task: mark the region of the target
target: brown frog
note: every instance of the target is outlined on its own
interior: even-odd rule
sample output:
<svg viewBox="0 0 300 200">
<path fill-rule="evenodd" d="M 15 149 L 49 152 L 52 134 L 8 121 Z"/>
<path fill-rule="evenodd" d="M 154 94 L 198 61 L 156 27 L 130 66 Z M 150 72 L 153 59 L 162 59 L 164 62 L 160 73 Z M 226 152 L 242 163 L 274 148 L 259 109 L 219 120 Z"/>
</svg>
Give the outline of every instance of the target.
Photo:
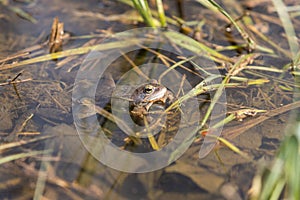
<svg viewBox="0 0 300 200">
<path fill-rule="evenodd" d="M 166 113 L 165 109 L 169 107 L 172 103 L 178 100 L 172 91 L 154 79 L 149 80 L 148 82 L 141 85 L 126 85 L 124 84 L 116 88 L 111 74 L 107 74 L 100 80 L 99 84 L 100 88 L 96 96 L 100 97 L 98 102 L 101 108 L 110 108 L 111 98 L 116 98 L 129 103 L 129 110 L 125 109 L 120 109 L 123 111 L 129 111 L 129 114 L 134 123 L 140 126 L 145 126 L 145 129 L 139 129 L 141 135 L 145 132 L 150 133 L 155 133 L 158 129 L 160 134 L 155 135 L 159 146 L 160 147 L 169 142 L 178 129 L 180 118 L 180 113 L 177 108 L 171 110 Z M 112 124 L 104 122 L 100 122 L 101 126 L 106 127 L 109 131 Z M 109 137 L 114 138 L 117 142 L 121 137 L 117 134 L 111 134 Z M 125 141 L 140 145 L 141 141 L 137 142 L 127 138 Z M 121 105 L 128 105 L 127 103 Z"/>
<path fill-rule="evenodd" d="M 165 109 L 174 102 L 175 98 L 174 94 L 169 89 L 164 86 L 160 84 L 156 81 L 157 80 L 152 79 L 148 83 L 141 86 L 136 89 L 132 95 L 130 99 L 132 100 L 129 105 L 130 109 L 130 114 L 135 123 L 142 126 L 144 125 L 144 120 L 145 116 L 149 124 L 151 121 L 151 119 L 148 114 L 149 114 L 149 108 L 155 104 L 155 111 L 159 111 L 158 110 L 162 111 Z"/>
</svg>

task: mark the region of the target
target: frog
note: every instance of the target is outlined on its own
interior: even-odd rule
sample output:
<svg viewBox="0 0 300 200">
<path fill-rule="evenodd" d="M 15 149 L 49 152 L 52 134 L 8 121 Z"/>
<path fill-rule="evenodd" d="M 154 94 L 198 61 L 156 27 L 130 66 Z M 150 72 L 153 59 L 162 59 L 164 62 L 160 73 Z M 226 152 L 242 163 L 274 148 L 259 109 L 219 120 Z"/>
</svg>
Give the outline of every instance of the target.
<svg viewBox="0 0 300 200">
<path fill-rule="evenodd" d="M 132 106 L 144 107 L 149 112 L 149 108 L 155 103 L 160 103 L 166 106 L 166 107 L 173 103 L 175 97 L 174 96 L 172 92 L 167 88 L 161 84 L 159 84 L 157 80 L 153 79 L 150 79 L 149 83 L 143 85 L 137 88 L 133 93 L 131 97 L 132 101 Z"/>
<path fill-rule="evenodd" d="M 176 109 L 172 109 L 166 113 L 165 111 L 169 106 L 177 100 L 177 98 L 173 91 L 155 79 L 147 79 L 144 83 L 133 85 L 135 84 L 119 84 L 118 87 L 111 73 L 105 73 L 101 78 L 98 84 L 99 88 L 96 92 L 96 105 L 104 109 L 109 112 L 112 112 L 111 98 L 116 98 L 120 99 L 120 102 L 125 102 L 121 105 L 125 106 L 128 105 L 127 109 L 124 107 L 120 107 L 120 112 L 128 112 L 133 122 L 142 129 L 137 129 L 137 135 L 147 132 L 160 133 L 155 135 L 156 139 L 164 142 L 158 142 L 161 147 L 165 141 L 170 141 L 169 138 L 173 137 L 177 129 L 178 130 L 180 118 L 180 112 Z M 146 147 L 149 141 L 138 138 L 134 138 L 140 142 L 132 141 L 132 138 L 123 138 L 117 131 L 113 133 L 106 135 L 110 138 L 114 138 L 111 140 L 118 141 L 121 145 L 125 140 L 127 144 L 141 145 L 143 142 Z M 119 130 L 114 126 L 113 123 L 100 113 L 98 117 L 99 124 L 107 130 Z M 160 130 L 157 132 L 154 130 Z M 164 139 L 158 139 L 160 138 L 166 138 Z M 125 144 L 124 148 L 126 148 Z"/>
<path fill-rule="evenodd" d="M 99 82 L 99 86 L 98 94 L 96 94 L 96 99 L 97 105 L 110 111 L 110 102 L 111 98 L 119 98 L 129 102 L 129 113 L 131 118 L 137 125 L 144 126 L 144 116 L 150 124 L 150 117 L 149 113 L 151 107 L 151 111 L 161 111 L 165 110 L 168 106 L 172 104 L 176 98 L 172 91 L 163 85 L 159 83 L 156 79 L 148 79 L 146 82 L 139 85 L 123 85 L 117 90 L 115 90 L 116 86 L 112 73 L 108 72 L 104 74 Z M 157 118 L 160 116 L 159 115 L 152 115 L 152 118 Z"/>
<path fill-rule="evenodd" d="M 152 107 L 154 111 L 161 111 L 161 112 L 173 103 L 175 99 L 175 94 L 174 96 L 173 92 L 163 85 L 158 83 L 158 81 L 154 79 L 150 79 L 147 83 L 142 85 L 136 89 L 133 93 L 131 97 L 131 101 L 129 105 L 130 115 L 133 120 L 136 124 L 141 126 L 145 126 L 145 122 L 144 119 L 145 117 L 148 123 L 152 123 L 154 120 L 153 121 L 153 117 L 149 116 L 149 111 L 151 107 Z M 156 115 L 157 118 L 160 115 Z"/>
</svg>

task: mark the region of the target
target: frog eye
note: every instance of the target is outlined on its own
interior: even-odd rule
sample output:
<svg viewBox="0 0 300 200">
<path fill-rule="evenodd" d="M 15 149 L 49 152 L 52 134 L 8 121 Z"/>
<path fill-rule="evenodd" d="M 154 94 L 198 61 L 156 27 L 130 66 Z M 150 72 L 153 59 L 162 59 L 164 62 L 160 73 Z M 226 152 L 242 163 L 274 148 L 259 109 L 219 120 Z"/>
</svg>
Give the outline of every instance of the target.
<svg viewBox="0 0 300 200">
<path fill-rule="evenodd" d="M 144 88 L 144 93 L 149 94 L 151 94 L 153 92 L 154 86 L 150 85 L 146 85 Z"/>
</svg>

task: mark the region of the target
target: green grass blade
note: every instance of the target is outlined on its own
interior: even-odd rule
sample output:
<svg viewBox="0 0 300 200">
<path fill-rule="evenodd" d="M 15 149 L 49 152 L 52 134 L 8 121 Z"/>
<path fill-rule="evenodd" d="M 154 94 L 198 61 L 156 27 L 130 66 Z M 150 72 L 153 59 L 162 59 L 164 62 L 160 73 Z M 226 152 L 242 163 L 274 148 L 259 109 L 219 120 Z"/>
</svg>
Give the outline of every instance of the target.
<svg viewBox="0 0 300 200">
<path fill-rule="evenodd" d="M 4 0 L 0 0 L 0 4 L 1 4 L 6 7 L 13 12 L 23 18 L 35 24 L 38 22 L 37 20 L 28 13 L 24 11 L 20 8 L 15 6 L 10 6 L 8 2 L 9 1 Z"/>
<path fill-rule="evenodd" d="M 211 60 L 218 61 L 215 58 L 225 61 L 231 62 L 232 63 L 233 62 L 232 59 L 222 54 L 197 41 L 189 37 L 182 34 L 171 31 L 167 31 L 163 33 L 165 34 L 165 35 L 169 40 L 170 41 L 177 45 L 190 51 L 196 54 L 204 55 L 209 55 Z"/>
<path fill-rule="evenodd" d="M 246 32 L 246 31 L 242 29 L 230 15 L 217 3 L 213 0 L 195 0 L 198 2 L 212 10 L 216 12 L 219 12 L 225 16 L 236 28 L 241 35 L 242 37 L 247 43 L 250 48 L 250 49 L 254 49 L 256 44 L 255 43 L 252 39 Z"/>
<path fill-rule="evenodd" d="M 297 56 L 296 55 L 299 51 L 299 46 L 293 25 L 290 18 L 288 13 L 287 8 L 282 0 L 272 0 L 273 2 L 273 4 L 276 9 L 280 19 L 282 23 L 282 25 L 285 31 L 289 46 L 293 57 Z"/>
<path fill-rule="evenodd" d="M 160 21 L 162 27 L 166 27 L 167 25 L 166 21 L 166 17 L 164 11 L 162 0 L 156 0 L 156 1 L 158 12 L 159 17 Z"/>
<path fill-rule="evenodd" d="M 156 27 L 154 19 L 152 16 L 151 11 L 148 5 L 147 0 L 132 0 L 133 3 L 135 7 L 140 14 L 143 18 L 146 24 L 150 26 L 151 27 L 155 28 Z"/>
<path fill-rule="evenodd" d="M 6 64 L 2 66 L 0 66 L 0 71 L 9 69 L 21 66 L 42 62 L 65 57 L 75 55 L 85 54 L 92 50 L 99 51 L 103 51 L 113 49 L 117 49 L 130 46 L 137 44 L 142 41 L 139 39 L 134 38 L 132 39 L 128 39 L 124 41 L 119 41 L 102 44 L 91 46 L 86 47 L 82 47 L 74 49 L 67 50 L 55 53 L 43 55 L 41 56 L 29 59 L 19 62 L 11 64 Z"/>
</svg>

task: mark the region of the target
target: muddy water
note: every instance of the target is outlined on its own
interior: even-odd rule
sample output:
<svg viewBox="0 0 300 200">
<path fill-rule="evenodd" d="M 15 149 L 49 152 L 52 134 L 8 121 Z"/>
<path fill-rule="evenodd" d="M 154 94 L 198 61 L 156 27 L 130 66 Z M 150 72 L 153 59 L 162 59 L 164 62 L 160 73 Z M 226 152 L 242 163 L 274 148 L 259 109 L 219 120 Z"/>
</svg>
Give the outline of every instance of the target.
<svg viewBox="0 0 300 200">
<path fill-rule="evenodd" d="M 180 159 L 165 168 L 152 172 L 139 174 L 120 172 L 104 165 L 93 157 L 79 139 L 73 120 L 72 111 L 72 91 L 76 74 L 85 55 L 73 57 L 71 61 L 62 59 L 47 61 L 0 71 L 1 94 L 0 115 L 0 136 L 2 145 L 20 141 L 28 141 L 24 144 L 0 151 L 3 157 L 31 151 L 52 150 L 45 155 L 38 154 L 4 163 L 0 168 L 0 199 L 28 199 L 44 197 L 50 199 L 231 199 L 247 199 L 247 194 L 257 167 L 257 161 L 271 161 L 283 137 L 289 115 L 288 111 L 274 117 L 268 117 L 251 128 L 237 129 L 245 123 L 261 116 L 261 114 L 241 120 L 236 120 L 225 126 L 223 133 L 225 138 L 227 133 L 235 132 L 234 137 L 229 137 L 231 142 L 249 155 L 248 160 L 220 145 L 204 159 L 199 159 L 198 154 L 202 141 L 196 140 Z M 115 1 L 49 1 L 43 0 L 26 3 L 12 2 L 10 6 L 18 6 L 37 20 L 35 24 L 20 17 L 5 7 L 0 6 L 0 60 L 17 53 L 26 48 L 43 44 L 49 35 L 53 18 L 57 16 L 64 24 L 65 30 L 71 34 L 71 38 L 63 46 L 64 50 L 79 47 L 88 42 L 95 44 L 102 42 L 104 33 L 117 32 L 144 26 L 131 18 L 136 16 L 131 12 L 131 8 Z M 293 77 L 288 73 L 283 73 L 254 71 L 255 73 L 244 72 L 243 76 L 249 78 L 268 78 L 268 82 L 259 86 L 243 85 L 243 87 L 227 89 L 227 111 L 249 108 L 271 111 L 292 102 L 293 91 L 288 88 L 293 86 Z M 278 17 L 271 2 L 255 3 L 248 1 L 233 6 L 225 0 L 222 4 L 237 19 L 245 9 L 250 12 L 256 28 L 277 44 L 281 48 L 273 47 L 274 55 L 258 51 L 252 65 L 269 66 L 280 69 L 290 61 L 289 53 L 288 44 Z M 194 1 L 183 1 L 181 7 L 173 1 L 166 1 L 166 12 L 168 16 L 176 15 L 188 21 L 197 20 L 205 20 L 198 40 L 212 47 L 221 49 L 225 46 L 239 44 L 242 40 L 237 31 L 225 32 L 229 22 L 221 16 L 215 14 Z M 43 45 L 31 50 L 31 54 L 20 57 L 16 60 L 26 59 L 48 53 L 48 45 Z M 112 75 L 117 81 L 129 67 L 128 60 L 121 58 L 114 65 L 123 67 Z M 154 54 L 144 55 L 144 52 L 132 52 L 128 57 L 135 58 L 137 63 L 142 63 L 146 60 L 154 60 Z M 239 48 L 238 49 L 221 51 L 224 55 L 237 60 L 241 54 L 247 54 L 247 49 Z M 199 77 L 187 72 L 186 73 L 193 86 L 201 81 Z M 299 27 L 300 21 L 299 17 L 293 17 L 298 39 L 300 32 Z M 124 146 L 124 138 L 121 134 L 118 138 L 114 137 L 114 142 L 120 146 Z M 226 72 L 227 62 L 217 64 L 222 74 Z M 21 72 L 17 80 L 24 82 L 14 84 L 7 84 Z M 259 45 L 271 47 L 267 42 L 257 37 Z M 208 107 L 205 95 L 199 102 L 203 104 L 204 110 Z M 178 26 L 170 26 L 174 30 L 179 31 Z M 109 126 L 113 126 L 108 122 L 99 120 Z M 90 36 L 83 39 L 78 36 Z M 107 131 L 107 138 L 112 133 Z M 286 82 L 277 81 L 282 79 Z"/>
</svg>

